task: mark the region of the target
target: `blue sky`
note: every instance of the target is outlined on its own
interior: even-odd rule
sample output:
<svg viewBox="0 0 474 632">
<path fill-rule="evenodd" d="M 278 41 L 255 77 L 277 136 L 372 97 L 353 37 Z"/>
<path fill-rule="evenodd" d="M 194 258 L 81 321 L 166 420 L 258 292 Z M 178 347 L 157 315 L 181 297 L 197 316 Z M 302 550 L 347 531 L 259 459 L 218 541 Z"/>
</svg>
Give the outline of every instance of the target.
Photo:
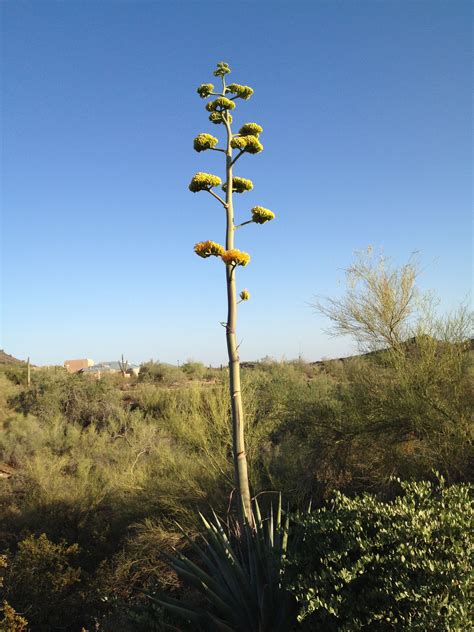
<svg viewBox="0 0 474 632">
<path fill-rule="evenodd" d="M 242 359 L 339 356 L 354 350 L 350 340 L 333 340 L 324 333 L 325 323 L 309 306 L 315 295 L 338 295 L 342 292 L 343 269 L 350 264 L 353 252 L 371 244 L 402 264 L 418 250 L 424 269 L 420 285 L 436 291 L 446 309 L 465 299 L 471 287 L 471 4 L 463 1 L 206 2 L 28 1 L 2 2 L 2 255 L 2 346 L 11 354 L 40 363 L 63 363 L 66 358 L 89 357 L 101 362 L 124 355 L 136 363 L 152 358 L 175 363 L 192 358 L 215 364 L 226 362 L 224 331 L 219 324 L 225 317 L 224 266 L 216 259 L 201 260 L 193 254 L 193 243 L 205 239 L 224 240 L 224 213 L 208 194 L 191 194 L 186 187 L 196 170 L 223 174 L 222 155 L 215 152 L 194 153 L 191 140 L 200 132 L 222 132 L 210 123 L 195 87 L 211 80 L 216 61 L 226 60 L 233 70 L 230 80 L 253 86 L 256 94 L 234 111 L 236 124 L 257 120 L 263 127 L 264 153 L 240 159 L 235 173 L 254 180 L 254 191 L 237 198 L 237 217 L 242 221 L 255 203 L 273 209 L 278 219 L 265 226 L 250 225 L 237 233 L 237 247 L 252 253 L 252 263 L 238 273 L 238 285 L 249 289 L 253 298 L 240 308 L 238 332 Z"/>
</svg>

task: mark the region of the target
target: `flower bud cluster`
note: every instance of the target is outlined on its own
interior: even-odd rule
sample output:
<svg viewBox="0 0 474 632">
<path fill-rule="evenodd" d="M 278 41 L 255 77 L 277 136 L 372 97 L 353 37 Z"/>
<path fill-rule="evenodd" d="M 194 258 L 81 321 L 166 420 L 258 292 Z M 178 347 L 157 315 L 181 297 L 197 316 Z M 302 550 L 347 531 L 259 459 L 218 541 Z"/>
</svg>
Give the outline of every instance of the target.
<svg viewBox="0 0 474 632">
<path fill-rule="evenodd" d="M 222 77 L 231 72 L 229 65 L 225 62 L 219 62 L 217 65 L 217 69 L 213 72 L 214 76 L 220 76 Z"/>
<path fill-rule="evenodd" d="M 194 140 L 193 144 L 195 151 L 199 152 L 214 148 L 214 146 L 218 143 L 218 139 L 211 135 L 206 133 L 202 133 L 197 136 Z"/>
<path fill-rule="evenodd" d="M 253 122 L 252 122 L 244 124 L 240 129 L 239 132 L 240 137 L 241 136 L 245 136 L 252 135 L 257 137 L 258 139 L 259 134 L 263 132 L 263 128 L 259 125 Z"/>
<path fill-rule="evenodd" d="M 212 188 L 220 185 L 222 181 L 218 176 L 211 174 L 201 172 L 197 172 L 193 177 L 189 186 L 189 190 L 193 192 L 198 192 L 204 190 L 209 190 Z"/>
<path fill-rule="evenodd" d="M 213 241 L 207 240 L 208 241 L 199 242 L 195 244 L 194 251 L 197 255 L 203 258 L 207 258 L 211 256 L 221 257 L 225 253 L 225 249 L 219 244 Z"/>
<path fill-rule="evenodd" d="M 258 137 L 253 135 L 246 136 L 237 136 L 231 139 L 231 144 L 232 148 L 236 148 L 251 154 L 255 154 L 260 152 L 263 150 L 263 146 L 258 139 Z"/>
<path fill-rule="evenodd" d="M 270 210 L 260 206 L 256 206 L 251 209 L 252 217 L 252 222 L 259 224 L 263 224 L 274 219 L 276 215 Z"/>
<path fill-rule="evenodd" d="M 197 88 L 197 92 L 201 98 L 206 98 L 210 96 L 214 89 L 214 85 L 210 83 L 206 84 L 202 84 Z"/>
<path fill-rule="evenodd" d="M 234 176 L 232 184 L 232 191 L 238 193 L 242 193 L 246 191 L 249 191 L 253 189 L 253 183 L 251 180 L 236 176 Z M 227 189 L 227 183 L 222 184 L 222 188 L 225 192 Z"/>
<path fill-rule="evenodd" d="M 235 96 L 243 99 L 247 100 L 251 97 L 254 91 L 251 87 L 232 83 L 234 84 L 229 84 L 226 88 L 226 92 L 228 92 L 237 95 Z"/>
<path fill-rule="evenodd" d="M 246 266 L 250 261 L 250 256 L 248 253 L 241 251 L 237 249 L 232 249 L 224 252 L 221 256 L 222 259 L 226 265 L 241 266 Z"/>
<path fill-rule="evenodd" d="M 226 110 L 233 110 L 236 106 L 235 102 L 225 97 L 219 97 L 213 101 L 208 102 L 206 105 L 206 110 L 210 112 Z"/>
<path fill-rule="evenodd" d="M 246 301 L 250 299 L 250 294 L 248 290 L 246 289 L 245 289 L 241 291 L 239 296 L 242 301 Z"/>
<path fill-rule="evenodd" d="M 220 124 L 223 123 L 224 117 L 223 119 L 224 115 L 222 112 L 213 112 L 209 115 L 209 119 L 212 123 L 216 124 Z M 233 119 L 232 115 L 227 111 L 225 113 L 226 120 L 227 120 L 229 124 L 231 124 Z"/>
<path fill-rule="evenodd" d="M 206 241 L 196 243 L 194 247 L 194 251 L 199 257 L 206 258 L 213 256 L 220 257 L 226 265 L 239 266 L 246 266 L 250 261 L 250 255 L 237 249 L 231 249 L 226 251 L 221 244 L 208 240 Z M 241 292 L 241 300 L 247 300 L 251 296 L 246 289 Z"/>
</svg>

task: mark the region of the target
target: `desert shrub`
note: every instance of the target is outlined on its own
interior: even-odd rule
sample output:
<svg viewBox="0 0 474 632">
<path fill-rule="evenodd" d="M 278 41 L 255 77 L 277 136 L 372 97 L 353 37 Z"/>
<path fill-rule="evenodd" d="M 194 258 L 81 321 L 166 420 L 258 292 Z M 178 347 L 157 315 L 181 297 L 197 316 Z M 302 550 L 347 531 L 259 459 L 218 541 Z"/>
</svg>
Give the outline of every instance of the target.
<svg viewBox="0 0 474 632">
<path fill-rule="evenodd" d="M 195 380 L 201 380 L 205 375 L 207 370 L 203 363 L 189 360 L 181 366 L 181 369 L 186 376 L 190 379 Z"/>
<path fill-rule="evenodd" d="M 0 613 L 1 617 L 0 622 L 0 632 L 26 632 L 28 625 L 27 619 L 17 614 L 10 604 L 5 599 L 3 602 L 0 606 Z M 3 597 L 4 590 L 3 581 L 3 574 L 7 565 L 6 555 L 0 555 L 0 570 L 2 573 L 0 576 L 0 591 Z"/>
<path fill-rule="evenodd" d="M 390 502 L 379 501 L 375 496 L 367 494 L 352 499 L 339 493 L 328 507 L 321 508 L 300 523 L 304 533 L 297 556 L 291 563 L 294 571 L 293 590 L 301 606 L 300 617 L 309 630 L 345 631 L 367 630 L 380 631 L 461 632 L 468 629 L 470 601 L 472 587 L 471 561 L 473 552 L 473 508 L 469 485 L 446 486 L 441 478 L 436 485 L 429 482 L 401 483 L 402 494 Z"/>
<path fill-rule="evenodd" d="M 122 398 L 120 392 L 110 383 L 106 380 L 96 380 L 85 374 L 50 373 L 46 371 L 40 371 L 34 373 L 31 388 L 23 390 L 17 395 L 11 398 L 10 403 L 19 413 L 35 415 L 46 422 L 58 414 L 64 415 L 69 421 L 78 423 L 84 427 L 94 423 L 105 424 L 110 419 L 118 415 L 122 408 Z"/>
<path fill-rule="evenodd" d="M 6 377 L 14 384 L 19 385 L 26 384 L 27 378 L 27 364 L 14 364 L 12 365 L 6 365 L 4 371 Z"/>
<path fill-rule="evenodd" d="M 51 630 L 57 626 L 62 627 L 65 620 L 70 620 L 72 616 L 79 614 L 81 606 L 80 594 L 75 588 L 81 581 L 81 571 L 76 562 L 79 551 L 77 544 L 69 545 L 63 542 L 56 544 L 50 541 L 44 533 L 39 536 L 31 535 L 20 541 L 16 552 L 10 556 L 9 562 L 5 575 L 6 596 L 18 611 L 27 612 L 30 625 L 36 630 Z"/>
<path fill-rule="evenodd" d="M 180 368 L 170 364 L 155 362 L 151 361 L 141 365 L 138 380 L 140 382 L 150 382 L 160 384 L 164 386 L 169 386 L 182 384 L 186 380 L 186 376 Z"/>
<path fill-rule="evenodd" d="M 2 617 L 0 620 L 0 632 L 26 632 L 28 628 L 28 623 L 25 618 L 17 614 L 13 608 L 5 600 L 0 607 L 0 614 Z"/>
</svg>

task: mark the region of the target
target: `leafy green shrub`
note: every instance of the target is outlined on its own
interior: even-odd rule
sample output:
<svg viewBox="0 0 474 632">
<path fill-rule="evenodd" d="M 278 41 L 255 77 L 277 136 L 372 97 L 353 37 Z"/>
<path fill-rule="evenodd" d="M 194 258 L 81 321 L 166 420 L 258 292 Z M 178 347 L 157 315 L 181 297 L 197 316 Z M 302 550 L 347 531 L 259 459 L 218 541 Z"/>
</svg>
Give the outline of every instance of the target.
<svg viewBox="0 0 474 632">
<path fill-rule="evenodd" d="M 77 544 L 69 545 L 65 543 L 55 544 L 48 539 L 44 533 L 37 537 L 32 534 L 19 542 L 16 553 L 10 557 L 8 567 L 5 574 L 6 596 L 18 611 L 27 612 L 29 621 L 35 630 L 51 630 L 57 626 L 61 627 L 66 619 L 70 619 L 74 611 L 77 615 L 81 609 L 80 594 L 75 588 L 81 581 L 81 569 L 75 564 L 79 551 Z"/>
<path fill-rule="evenodd" d="M 0 614 L 2 617 L 0 620 L 0 632 L 26 632 L 28 628 L 28 623 L 25 618 L 17 614 L 13 608 L 5 600 L 0 608 Z"/>
<path fill-rule="evenodd" d="M 26 364 L 21 364 L 17 365 L 15 364 L 13 365 L 8 365 L 5 369 L 5 374 L 8 379 L 15 384 L 18 385 L 26 384 L 27 376 L 27 368 Z"/>
<path fill-rule="evenodd" d="M 329 507 L 319 509 L 301 523 L 304 537 L 296 558 L 291 564 L 294 574 L 293 591 L 301 607 L 300 620 L 306 621 L 309 630 L 353 632 L 357 630 L 415 632 L 463 632 L 468 629 L 470 601 L 473 586 L 471 561 L 474 550 L 473 527 L 473 506 L 468 485 L 455 485 L 448 487 L 442 479 L 435 485 L 429 482 L 401 483 L 402 495 L 390 502 L 382 502 L 368 493 L 352 499 L 338 493 Z"/>
<path fill-rule="evenodd" d="M 117 417 L 123 408 L 121 393 L 106 380 L 96 380 L 85 374 L 50 373 L 46 371 L 40 371 L 33 374 L 32 387 L 21 392 L 10 399 L 10 404 L 18 411 L 25 415 L 32 414 L 45 421 L 49 421 L 59 414 L 63 415 L 71 422 L 75 422 L 84 427 L 93 423 L 100 424 L 106 424 L 109 420 Z"/>
<path fill-rule="evenodd" d="M 7 601 L 3 599 L 3 603 L 0 606 L 0 614 L 2 617 L 0 620 L 0 632 L 26 632 L 28 624 L 27 620 L 23 617 L 17 614 Z M 7 566 L 6 556 L 0 554 L 0 570 L 6 568 Z M 3 589 L 3 576 L 0 576 L 0 588 Z"/>
<path fill-rule="evenodd" d="M 202 380 L 207 370 L 203 363 L 190 360 L 189 359 L 186 363 L 181 366 L 181 369 L 186 376 L 190 379 L 197 380 Z"/>
<path fill-rule="evenodd" d="M 138 380 L 140 382 L 154 382 L 166 386 L 181 384 L 186 380 L 186 376 L 180 368 L 170 364 L 162 363 L 158 363 L 151 361 L 141 365 Z"/>
</svg>

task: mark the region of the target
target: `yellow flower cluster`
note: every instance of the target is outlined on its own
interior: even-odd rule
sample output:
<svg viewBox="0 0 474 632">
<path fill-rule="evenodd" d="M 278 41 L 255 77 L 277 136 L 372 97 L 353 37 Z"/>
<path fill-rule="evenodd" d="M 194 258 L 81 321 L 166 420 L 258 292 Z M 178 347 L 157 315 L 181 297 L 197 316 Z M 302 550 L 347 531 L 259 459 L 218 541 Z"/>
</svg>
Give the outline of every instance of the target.
<svg viewBox="0 0 474 632">
<path fill-rule="evenodd" d="M 236 95 L 238 97 L 247 100 L 251 97 L 254 91 L 251 87 L 238 84 L 229 84 L 226 88 L 226 92 L 228 92 Z"/>
<path fill-rule="evenodd" d="M 194 252 L 199 256 L 203 258 L 207 258 L 211 256 L 221 256 L 225 253 L 225 249 L 219 244 L 215 242 L 208 240 L 209 241 L 200 242 L 196 243 L 194 247 Z"/>
<path fill-rule="evenodd" d="M 201 172 L 197 172 L 193 177 L 189 186 L 189 190 L 193 192 L 198 192 L 204 190 L 209 190 L 214 187 L 220 185 L 222 181 L 218 176 L 211 174 Z"/>
<path fill-rule="evenodd" d="M 259 153 L 263 150 L 263 146 L 258 139 L 258 137 L 253 135 L 246 136 L 237 136 L 231 139 L 231 145 L 233 148 L 237 148 L 248 153 L 253 154 Z"/>
<path fill-rule="evenodd" d="M 214 76 L 221 76 L 221 77 L 231 72 L 229 65 L 225 62 L 219 62 L 217 65 L 217 69 L 213 72 Z"/>
<path fill-rule="evenodd" d="M 197 92 L 201 98 L 206 98 L 211 95 L 212 92 L 214 88 L 214 85 L 210 83 L 206 84 L 202 84 L 197 88 Z"/>
<path fill-rule="evenodd" d="M 221 256 L 222 259 L 226 265 L 241 266 L 245 266 L 249 263 L 250 259 L 250 255 L 237 249 L 232 249 L 224 252 Z"/>
<path fill-rule="evenodd" d="M 212 101 L 211 101 L 206 104 L 206 110 L 210 112 L 226 110 L 233 110 L 236 106 L 235 102 L 225 97 L 219 97 Z"/>
<path fill-rule="evenodd" d="M 250 299 L 250 294 L 248 290 L 245 289 L 240 292 L 240 298 L 242 301 L 246 301 Z"/>
<path fill-rule="evenodd" d="M 259 125 L 255 123 L 251 122 L 245 124 L 240 128 L 239 133 L 240 136 L 245 136 L 252 135 L 258 137 L 260 133 L 264 132 L 263 131 L 263 128 Z"/>
<path fill-rule="evenodd" d="M 202 133 L 197 136 L 194 140 L 194 149 L 199 152 L 206 150 L 211 149 L 218 143 L 218 139 L 211 135 L 206 133 Z"/>
<path fill-rule="evenodd" d="M 233 176 L 233 184 L 232 188 L 233 192 L 240 193 L 247 191 L 253 190 L 253 184 L 251 180 L 236 176 Z M 227 182 L 222 185 L 222 190 L 226 191 L 227 187 Z"/>
<path fill-rule="evenodd" d="M 274 219 L 276 215 L 270 210 L 260 206 L 256 206 L 251 209 L 252 217 L 252 221 L 258 224 L 263 224 Z"/>
<path fill-rule="evenodd" d="M 209 115 L 209 119 L 212 123 L 216 124 L 219 124 L 223 122 L 223 113 L 219 112 L 213 112 Z M 227 111 L 224 113 L 229 124 L 231 124 L 233 119 L 232 115 Z"/>
</svg>

